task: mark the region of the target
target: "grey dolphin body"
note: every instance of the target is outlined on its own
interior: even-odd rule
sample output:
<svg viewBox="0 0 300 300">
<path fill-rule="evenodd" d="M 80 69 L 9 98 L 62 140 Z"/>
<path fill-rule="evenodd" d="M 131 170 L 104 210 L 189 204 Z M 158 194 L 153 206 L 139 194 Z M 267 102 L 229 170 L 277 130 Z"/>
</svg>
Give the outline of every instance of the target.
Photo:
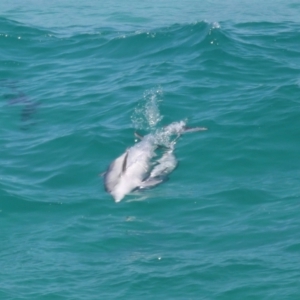
<svg viewBox="0 0 300 300">
<path fill-rule="evenodd" d="M 27 122 L 31 120 L 33 116 L 36 112 L 39 105 L 39 103 L 30 99 L 29 97 L 17 88 L 17 83 L 16 81 L 8 80 L 0 80 L 0 86 L 10 90 L 13 94 L 4 95 L 8 100 L 7 105 L 10 106 L 20 106 L 22 107 L 21 112 L 21 120 L 23 124 L 28 123 L 24 125 L 31 125 Z"/>
<path fill-rule="evenodd" d="M 155 151 L 156 147 L 151 139 L 153 137 L 149 135 L 144 137 L 141 141 L 130 148 L 124 153 L 112 162 L 104 176 L 104 183 L 106 191 L 112 195 L 116 202 L 122 201 L 123 197 L 135 189 L 141 186 L 143 182 L 147 177 L 150 170 L 151 160 L 155 155 Z"/>
<path fill-rule="evenodd" d="M 187 128 L 184 121 L 173 123 L 167 126 L 161 131 L 154 134 L 149 134 L 141 138 L 141 141 L 128 149 L 111 163 L 104 175 L 104 182 L 105 190 L 110 193 L 116 202 L 120 201 L 129 193 L 134 190 L 153 187 L 163 182 L 167 175 L 171 173 L 177 166 L 177 160 L 174 154 L 175 145 L 177 140 L 182 133 L 187 132 L 202 131 L 207 129 L 202 127 Z M 156 151 L 162 139 L 169 138 L 174 135 L 178 136 L 172 141 L 159 159 L 153 161 L 154 157 L 157 156 Z"/>
</svg>

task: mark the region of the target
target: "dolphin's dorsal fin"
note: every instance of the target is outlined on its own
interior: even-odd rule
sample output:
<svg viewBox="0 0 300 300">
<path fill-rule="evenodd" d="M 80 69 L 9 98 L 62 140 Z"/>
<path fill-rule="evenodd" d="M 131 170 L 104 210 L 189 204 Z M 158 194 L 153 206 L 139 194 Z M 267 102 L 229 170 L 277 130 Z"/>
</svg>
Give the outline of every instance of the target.
<svg viewBox="0 0 300 300">
<path fill-rule="evenodd" d="M 143 139 L 143 136 L 139 134 L 135 131 L 134 134 L 135 137 L 141 140 Z"/>
<path fill-rule="evenodd" d="M 122 175 L 126 170 L 127 161 L 128 155 L 128 151 L 126 151 L 126 152 L 122 166 Z"/>
</svg>

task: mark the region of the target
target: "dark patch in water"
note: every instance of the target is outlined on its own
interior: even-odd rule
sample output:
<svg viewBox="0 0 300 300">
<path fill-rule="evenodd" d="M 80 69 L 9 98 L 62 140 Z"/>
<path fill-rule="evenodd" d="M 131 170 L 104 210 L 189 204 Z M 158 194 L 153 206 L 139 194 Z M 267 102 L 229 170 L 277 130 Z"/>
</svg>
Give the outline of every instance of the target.
<svg viewBox="0 0 300 300">
<path fill-rule="evenodd" d="M 33 119 L 34 114 L 37 112 L 37 108 L 39 105 L 39 103 L 30 99 L 27 95 L 22 92 L 18 90 L 16 81 L 12 81 L 5 79 L 4 80 L 0 80 L 0 84 L 5 88 L 9 89 L 11 93 L 3 94 L 3 96 L 7 101 L 7 105 L 12 106 L 22 106 L 21 110 L 20 117 L 22 123 L 21 128 L 22 129 L 27 129 L 30 125 L 34 124 Z"/>
</svg>

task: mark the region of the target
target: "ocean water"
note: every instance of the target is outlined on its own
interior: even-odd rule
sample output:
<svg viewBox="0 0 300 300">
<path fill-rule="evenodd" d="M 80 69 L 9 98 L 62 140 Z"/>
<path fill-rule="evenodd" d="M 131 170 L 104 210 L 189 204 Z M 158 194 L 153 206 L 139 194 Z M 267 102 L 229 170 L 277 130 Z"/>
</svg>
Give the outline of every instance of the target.
<svg viewBox="0 0 300 300">
<path fill-rule="evenodd" d="M 125 1 L 79 1 L 1 1 L 0 8 L 0 259 L 0 299 L 268 299 L 300 299 L 299 277 L 300 229 L 300 170 L 300 30 L 298 1 L 177 1 Z M 185 134 L 176 143 L 175 154 L 179 163 L 166 182 L 152 189 L 131 193 L 118 203 L 104 190 L 102 174 L 114 159 L 135 143 L 134 131 L 146 134 L 178 121 L 186 121 L 189 126 L 206 126 L 208 131 Z"/>
</svg>

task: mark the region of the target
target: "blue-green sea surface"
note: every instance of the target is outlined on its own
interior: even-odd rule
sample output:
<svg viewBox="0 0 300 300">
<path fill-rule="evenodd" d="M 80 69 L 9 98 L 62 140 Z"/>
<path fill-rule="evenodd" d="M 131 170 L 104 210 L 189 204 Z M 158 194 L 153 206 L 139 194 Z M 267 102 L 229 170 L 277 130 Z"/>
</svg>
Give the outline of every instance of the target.
<svg viewBox="0 0 300 300">
<path fill-rule="evenodd" d="M 300 299 L 300 183 L 300 30 L 298 1 L 216 1 L 105 1 L 8 1 L 4 0 L 0 5 L 0 299 L 218 299 L 222 300 L 243 299 Z M 134 131 L 144 135 L 178 121 L 186 121 L 189 126 L 205 126 L 208 131 L 185 134 L 178 139 L 174 152 L 179 163 L 166 182 L 152 189 L 131 193 L 118 203 L 104 190 L 102 174 L 111 162 L 136 142 Z"/>
</svg>

